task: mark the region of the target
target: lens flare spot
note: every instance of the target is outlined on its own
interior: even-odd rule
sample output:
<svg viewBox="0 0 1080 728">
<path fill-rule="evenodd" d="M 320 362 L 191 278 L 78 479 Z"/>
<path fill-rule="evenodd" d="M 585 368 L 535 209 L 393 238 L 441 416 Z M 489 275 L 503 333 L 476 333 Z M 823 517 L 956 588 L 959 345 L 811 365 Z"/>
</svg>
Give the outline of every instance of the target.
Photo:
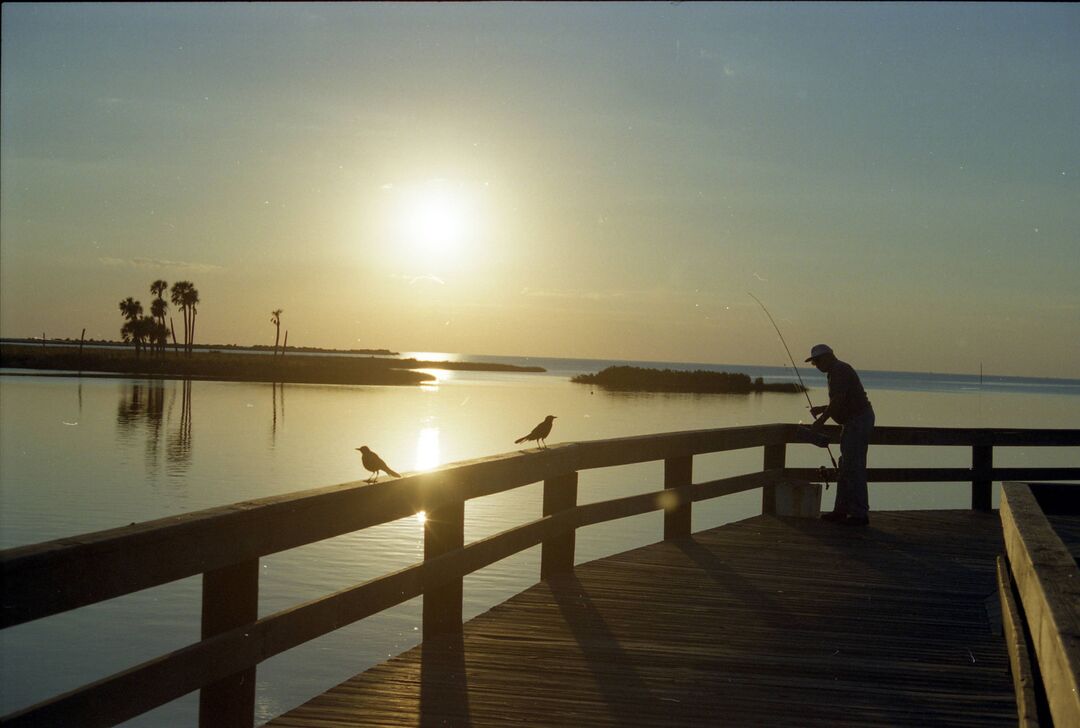
<svg viewBox="0 0 1080 728">
<path fill-rule="evenodd" d="M 669 492 L 665 492 L 658 495 L 657 498 L 658 505 L 666 511 L 671 511 L 676 509 L 679 504 L 679 498 L 675 493 Z"/>
</svg>

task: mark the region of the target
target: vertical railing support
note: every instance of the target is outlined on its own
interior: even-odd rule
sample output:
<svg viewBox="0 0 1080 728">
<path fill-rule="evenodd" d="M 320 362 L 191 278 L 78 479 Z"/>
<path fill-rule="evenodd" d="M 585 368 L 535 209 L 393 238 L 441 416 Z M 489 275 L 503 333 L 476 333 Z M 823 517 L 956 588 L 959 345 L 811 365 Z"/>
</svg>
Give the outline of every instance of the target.
<svg viewBox="0 0 1080 728">
<path fill-rule="evenodd" d="M 424 527 L 424 557 L 426 561 L 464 547 L 464 501 L 458 498 L 438 505 L 426 511 Z M 424 640 L 446 633 L 459 633 L 462 629 L 463 576 L 458 576 L 445 585 L 424 591 L 422 612 Z"/>
<path fill-rule="evenodd" d="M 203 640 L 236 627 L 255 622 L 258 617 L 258 588 L 259 562 L 258 558 L 203 573 L 201 636 Z M 255 687 L 256 667 L 245 670 L 205 686 L 200 690 L 199 707 L 199 728 L 254 726 Z"/>
<path fill-rule="evenodd" d="M 763 470 L 782 469 L 786 467 L 786 443 L 764 445 Z M 775 515 L 777 511 L 776 494 L 776 486 L 771 484 L 763 486 L 762 514 L 767 515 Z"/>
<path fill-rule="evenodd" d="M 564 533 L 545 539 L 542 544 L 541 559 L 541 579 L 545 579 L 552 575 L 573 570 L 574 560 L 576 530 L 570 529 Z M 578 485 L 578 473 L 572 472 L 568 474 L 545 480 L 543 486 L 543 515 L 548 516 L 574 508 L 576 504 Z"/>
<path fill-rule="evenodd" d="M 992 510 L 992 479 L 993 449 L 991 445 L 974 445 L 973 450 L 973 473 L 971 505 L 973 510 L 988 511 Z"/>
<path fill-rule="evenodd" d="M 691 533 L 691 502 L 688 500 L 673 507 L 665 508 L 664 515 L 664 540 L 671 540 L 689 537 Z M 677 488 L 684 485 L 689 485 L 692 481 L 692 456 L 681 456 L 664 460 L 664 489 Z"/>
</svg>

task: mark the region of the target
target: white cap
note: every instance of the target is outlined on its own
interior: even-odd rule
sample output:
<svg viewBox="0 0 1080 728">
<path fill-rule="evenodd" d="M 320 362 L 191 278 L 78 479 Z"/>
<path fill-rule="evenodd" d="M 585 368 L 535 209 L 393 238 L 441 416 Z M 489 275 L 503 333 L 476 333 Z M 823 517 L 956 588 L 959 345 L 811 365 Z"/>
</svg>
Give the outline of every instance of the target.
<svg viewBox="0 0 1080 728">
<path fill-rule="evenodd" d="M 825 344 L 815 344 L 811 350 L 810 357 L 805 360 L 806 362 L 810 362 L 815 359 L 823 356 L 827 354 L 833 354 L 832 348 Z"/>
</svg>

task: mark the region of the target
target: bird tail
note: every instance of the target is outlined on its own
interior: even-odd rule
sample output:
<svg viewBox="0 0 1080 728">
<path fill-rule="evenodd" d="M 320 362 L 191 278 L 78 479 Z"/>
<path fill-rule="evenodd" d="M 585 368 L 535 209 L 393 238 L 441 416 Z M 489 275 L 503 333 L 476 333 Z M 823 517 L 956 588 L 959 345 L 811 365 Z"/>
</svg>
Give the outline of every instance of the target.
<svg viewBox="0 0 1080 728">
<path fill-rule="evenodd" d="M 385 470 L 389 475 L 393 477 L 400 478 L 401 476 L 399 473 L 387 467 L 386 466 Z"/>
<path fill-rule="evenodd" d="M 524 436 L 514 441 L 516 443 L 514 444 L 519 444 L 527 440 L 527 436 Z"/>
</svg>

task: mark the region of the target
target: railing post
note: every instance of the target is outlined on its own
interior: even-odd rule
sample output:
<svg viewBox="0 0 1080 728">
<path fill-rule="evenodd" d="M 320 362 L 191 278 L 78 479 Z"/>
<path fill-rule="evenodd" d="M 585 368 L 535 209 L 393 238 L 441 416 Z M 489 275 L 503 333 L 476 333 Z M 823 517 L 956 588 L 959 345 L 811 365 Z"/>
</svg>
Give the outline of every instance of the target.
<svg viewBox="0 0 1080 728">
<path fill-rule="evenodd" d="M 993 449 L 991 445 L 974 445 L 973 450 L 973 473 L 971 506 L 973 510 L 988 511 L 992 510 L 992 477 Z"/>
<path fill-rule="evenodd" d="M 424 640 L 446 633 L 459 633 L 462 629 L 463 577 L 459 575 L 447 584 L 430 590 L 425 588 L 422 605 L 423 635 Z M 424 525 L 424 557 L 426 561 L 464 547 L 464 499 L 456 498 L 427 510 Z"/>
<path fill-rule="evenodd" d="M 545 539 L 542 544 L 541 559 L 541 579 L 545 579 L 554 574 L 573 570 L 574 560 L 576 530 L 570 529 L 564 533 Z M 545 480 L 543 487 L 543 515 L 547 516 L 576 507 L 578 475 L 575 471 L 564 475 Z"/>
<path fill-rule="evenodd" d="M 215 635 L 256 621 L 258 617 L 258 591 L 259 559 L 251 560 L 203 573 L 201 636 L 204 640 Z M 205 686 L 200 690 L 199 707 L 199 727 L 204 728 L 254 726 L 255 686 L 256 667 L 250 668 Z"/>
<path fill-rule="evenodd" d="M 786 443 L 764 445 L 763 470 L 782 469 L 786 467 Z M 771 484 L 763 486 L 763 494 L 762 511 L 763 515 L 773 515 L 777 514 L 776 485 Z"/>
<path fill-rule="evenodd" d="M 689 537 L 691 533 L 691 502 L 687 501 L 672 508 L 666 508 L 664 512 L 664 540 L 671 540 Z M 690 484 L 692 480 L 692 455 L 665 459 L 664 464 L 664 489 L 670 489 Z"/>
</svg>

